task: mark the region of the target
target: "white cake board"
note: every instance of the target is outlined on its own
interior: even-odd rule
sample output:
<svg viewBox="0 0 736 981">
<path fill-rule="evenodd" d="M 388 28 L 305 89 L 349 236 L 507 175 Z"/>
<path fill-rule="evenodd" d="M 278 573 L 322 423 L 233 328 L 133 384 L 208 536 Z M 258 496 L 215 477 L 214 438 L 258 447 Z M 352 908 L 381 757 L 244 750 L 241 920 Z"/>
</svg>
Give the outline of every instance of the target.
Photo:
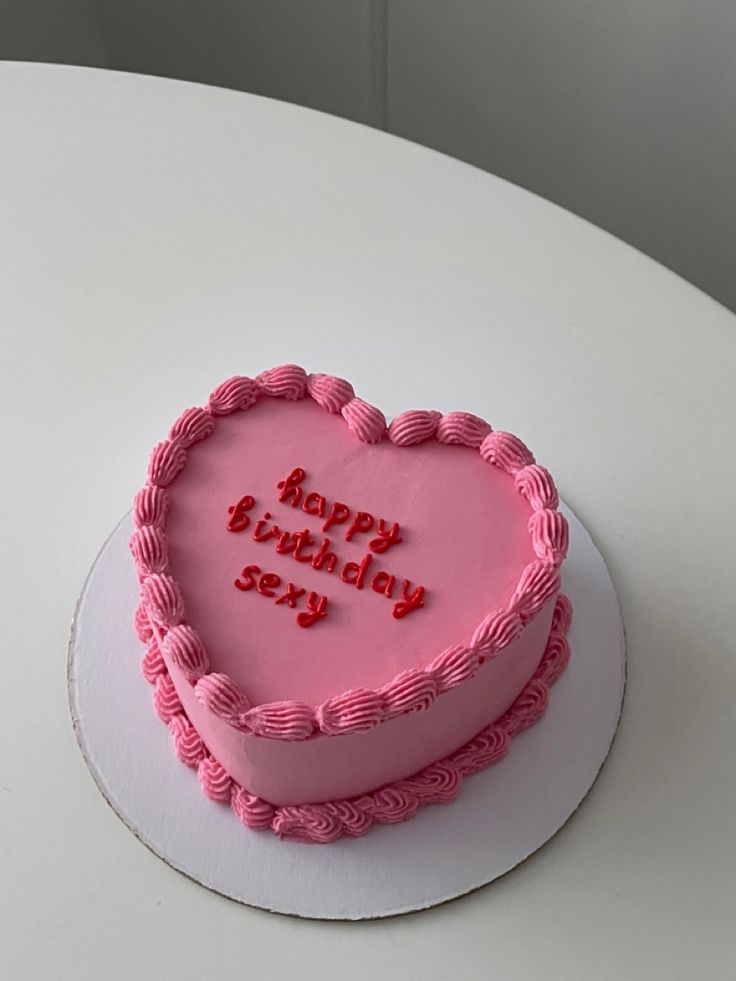
<svg viewBox="0 0 736 981">
<path fill-rule="evenodd" d="M 510 751 L 503 761 L 467 779 L 459 797 L 449 805 L 426 806 L 406 824 L 374 827 L 366 836 L 319 846 L 280 840 L 269 832 L 247 831 L 227 807 L 207 800 L 199 788 L 195 773 L 175 759 L 168 730 L 155 715 L 151 702 L 152 689 L 139 672 L 143 649 L 131 627 L 137 600 L 137 581 L 127 545 L 132 525 L 128 514 L 105 543 L 87 578 L 75 613 L 69 655 L 69 695 L 74 727 L 84 758 L 104 797 L 131 831 L 166 863 L 210 889 L 245 904 L 300 917 L 349 920 L 389 916 L 430 907 L 475 890 L 509 871 L 548 841 L 573 814 L 595 780 L 609 752 L 620 715 L 625 679 L 624 635 L 616 595 L 602 557 L 581 523 L 563 506 L 570 523 L 571 547 L 563 572 L 563 588 L 574 604 L 570 664 L 551 692 L 549 708 L 539 723 L 513 739 Z"/>
</svg>

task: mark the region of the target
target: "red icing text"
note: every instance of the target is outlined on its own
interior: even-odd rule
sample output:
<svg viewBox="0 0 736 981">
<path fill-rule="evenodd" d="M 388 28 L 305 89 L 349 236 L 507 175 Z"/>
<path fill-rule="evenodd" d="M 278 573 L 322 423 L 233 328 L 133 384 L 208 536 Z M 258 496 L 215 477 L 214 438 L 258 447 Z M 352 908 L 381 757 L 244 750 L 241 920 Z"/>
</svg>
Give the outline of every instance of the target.
<svg viewBox="0 0 736 981">
<path fill-rule="evenodd" d="M 296 561 L 309 564 L 315 569 L 338 574 L 341 581 L 360 590 L 369 585 L 372 590 L 396 601 L 393 610 L 393 616 L 399 620 L 424 605 L 425 588 L 420 585 L 414 586 L 410 579 L 402 579 L 382 569 L 373 569 L 375 555 L 371 552 L 365 553 L 360 562 L 354 561 L 340 562 L 329 537 L 316 540 L 307 529 L 296 532 L 284 530 L 271 521 L 272 515 L 267 511 L 255 524 L 251 537 L 257 542 L 271 542 L 277 554 L 290 554 Z"/>
<path fill-rule="evenodd" d="M 255 499 L 249 495 L 245 495 L 236 504 L 229 507 L 227 512 L 230 516 L 227 526 L 228 530 L 235 532 L 244 530 L 249 526 L 250 520 L 247 513 L 255 504 Z"/>
<path fill-rule="evenodd" d="M 249 529 L 252 540 L 259 543 L 270 543 L 276 553 L 290 556 L 296 561 L 338 577 L 345 584 L 359 590 L 369 587 L 372 591 L 393 601 L 392 612 L 394 618 L 401 619 L 424 606 L 425 587 L 377 566 L 380 559 L 392 546 L 402 543 L 399 523 L 375 517 L 369 512 L 356 510 L 339 501 L 331 502 L 315 491 L 305 492 L 303 485 L 307 475 L 303 468 L 296 468 L 277 484 L 280 502 L 320 519 L 323 537 L 307 528 L 295 531 L 284 529 L 274 522 L 268 510 L 252 524 L 250 513 L 257 503 L 252 496 L 246 495 L 228 509 L 227 529 L 234 533 Z M 279 574 L 262 571 L 258 565 L 247 565 L 234 582 L 235 587 L 244 592 L 252 590 L 274 600 L 275 604 L 298 609 L 297 624 L 309 628 L 327 615 L 328 598 L 283 580 Z M 346 542 L 357 543 L 359 536 L 373 534 L 363 547 L 367 549 L 360 560 L 342 561 L 331 540 L 325 533 L 329 531 L 343 537 Z"/>
<path fill-rule="evenodd" d="M 337 525 L 346 525 L 344 536 L 346 541 L 351 542 L 356 534 L 367 534 L 375 528 L 377 535 L 368 541 L 368 548 L 373 552 L 381 554 L 386 552 L 390 547 L 401 543 L 400 526 L 397 522 L 390 523 L 381 518 L 375 519 L 371 513 L 366 511 L 354 511 L 347 505 L 338 501 L 330 502 L 322 495 L 313 491 L 305 494 L 302 485 L 306 477 L 306 472 L 298 466 L 285 478 L 276 484 L 280 492 L 278 500 L 295 508 L 301 507 L 304 512 L 324 519 L 321 530 L 325 533 Z"/>
<path fill-rule="evenodd" d="M 263 572 L 259 566 L 252 564 L 243 568 L 239 576 L 234 582 L 235 587 L 244 592 L 254 589 L 263 596 L 274 599 L 277 606 L 283 604 L 296 610 L 304 600 L 305 609 L 301 610 L 295 619 L 300 627 L 308 628 L 327 616 L 328 598 L 313 591 L 307 591 L 291 582 L 283 583 L 282 577 L 275 573 Z"/>
</svg>

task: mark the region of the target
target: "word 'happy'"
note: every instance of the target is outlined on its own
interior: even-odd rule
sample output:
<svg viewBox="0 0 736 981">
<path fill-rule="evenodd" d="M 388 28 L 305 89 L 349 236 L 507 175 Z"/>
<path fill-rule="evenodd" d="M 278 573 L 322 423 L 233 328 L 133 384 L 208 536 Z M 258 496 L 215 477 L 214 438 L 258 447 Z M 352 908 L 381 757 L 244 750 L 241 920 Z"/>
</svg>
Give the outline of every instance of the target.
<svg viewBox="0 0 736 981">
<path fill-rule="evenodd" d="M 303 496 L 302 484 L 306 477 L 305 471 L 301 468 L 296 468 L 283 480 L 278 482 L 276 486 L 280 490 L 279 501 L 288 504 L 294 508 L 300 507 L 305 513 L 323 518 L 327 515 L 321 530 L 326 533 L 333 526 L 347 523 L 348 519 L 352 519 L 345 533 L 345 540 L 350 542 L 356 534 L 366 534 L 376 527 L 377 536 L 368 542 L 369 549 L 375 553 L 385 553 L 392 546 L 402 542 L 399 523 L 394 522 L 390 525 L 382 517 L 376 521 L 370 512 L 360 511 L 353 512 L 347 505 L 337 501 L 328 506 L 327 498 L 316 492 L 311 492 Z"/>
<path fill-rule="evenodd" d="M 341 502 L 329 503 L 325 497 L 315 492 L 305 494 L 302 486 L 307 474 L 302 468 L 295 468 L 287 477 L 276 484 L 280 501 L 324 520 L 322 527 L 323 533 L 337 525 L 346 525 L 344 537 L 346 542 L 353 542 L 356 535 L 367 534 L 375 529 L 377 535 L 366 542 L 368 550 L 359 561 L 342 562 L 331 548 L 332 543 L 329 537 L 316 538 L 309 529 L 295 531 L 284 530 L 274 523 L 270 512 L 266 510 L 253 527 L 251 535 L 253 541 L 262 543 L 271 541 L 277 554 L 291 555 L 294 560 L 330 574 L 339 574 L 340 581 L 359 590 L 368 585 L 372 591 L 393 600 L 393 618 L 402 619 L 424 605 L 425 587 L 400 578 L 384 569 L 373 569 L 374 559 L 402 542 L 399 523 L 374 518 L 370 512 L 353 510 Z M 328 598 L 290 583 L 283 584 L 282 577 L 275 573 L 263 572 L 258 565 L 247 565 L 234 582 L 235 587 L 243 591 L 254 589 L 262 595 L 273 598 L 277 605 L 285 604 L 295 610 L 303 599 L 306 606 L 297 616 L 298 626 L 309 627 L 328 616 Z M 251 526 L 250 511 L 257 505 L 254 497 L 246 495 L 228 509 L 227 529 L 232 532 L 243 532 Z M 275 591 L 284 584 L 286 590 L 277 597 Z"/>
</svg>

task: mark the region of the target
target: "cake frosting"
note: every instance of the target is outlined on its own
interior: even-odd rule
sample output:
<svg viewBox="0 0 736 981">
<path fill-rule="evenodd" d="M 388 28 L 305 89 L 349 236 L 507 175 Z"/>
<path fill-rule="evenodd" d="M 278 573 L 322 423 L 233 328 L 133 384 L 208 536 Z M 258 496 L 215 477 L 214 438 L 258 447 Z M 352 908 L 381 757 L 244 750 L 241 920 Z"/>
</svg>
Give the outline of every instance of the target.
<svg viewBox="0 0 736 981">
<path fill-rule="evenodd" d="M 233 377 L 214 389 L 205 407 L 186 409 L 151 454 L 146 483 L 134 500 L 131 548 L 141 586 L 135 626 L 146 647 L 142 672 L 154 686 L 154 709 L 169 727 L 177 757 L 196 770 L 205 796 L 229 805 L 245 827 L 319 843 L 411 817 L 422 804 L 446 802 L 458 795 L 464 778 L 504 757 L 512 737 L 543 714 L 551 687 L 569 660 L 570 603 L 560 592 L 559 568 L 567 552 L 568 532 L 552 477 L 518 438 L 469 413 L 416 410 L 401 413 L 388 425 L 381 411 L 358 397 L 347 381 L 286 364 L 252 378 Z"/>
</svg>

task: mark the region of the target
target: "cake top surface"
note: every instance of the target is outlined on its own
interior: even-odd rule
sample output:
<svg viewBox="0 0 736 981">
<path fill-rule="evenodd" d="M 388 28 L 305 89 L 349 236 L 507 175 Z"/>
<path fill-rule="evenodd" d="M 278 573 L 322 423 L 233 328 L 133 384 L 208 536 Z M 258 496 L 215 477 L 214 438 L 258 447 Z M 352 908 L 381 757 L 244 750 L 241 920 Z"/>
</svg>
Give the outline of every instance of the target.
<svg viewBox="0 0 736 981">
<path fill-rule="evenodd" d="M 476 626 L 491 608 L 507 604 L 526 565 L 535 559 L 528 531 L 529 503 L 515 491 L 513 478 L 484 462 L 476 449 L 431 441 L 403 448 L 384 440 L 371 446 L 355 438 L 340 415 L 328 414 L 312 400 L 263 399 L 246 412 L 223 416 L 212 436 L 191 450 L 188 464 L 169 489 L 171 504 L 166 526 L 171 570 L 180 586 L 190 621 L 195 624 L 209 653 L 212 669 L 229 675 L 244 688 L 253 704 L 293 698 L 313 704 L 353 687 L 379 688 L 405 668 L 422 668 L 449 645 L 468 642 Z M 299 614 L 308 613 L 309 592 L 326 598 L 325 616 L 300 628 Z M 248 527 L 230 532 L 228 509 L 246 497 L 254 499 L 240 522 Z M 308 532 L 297 552 L 293 533 Z"/>
<path fill-rule="evenodd" d="M 287 364 L 250 378 L 235 376 L 213 390 L 205 407 L 185 410 L 150 456 L 147 483 L 136 497 L 131 547 L 141 583 L 142 606 L 164 654 L 183 669 L 204 704 L 239 728 L 280 739 L 303 739 L 319 730 L 329 734 L 355 730 L 418 708 L 472 676 L 480 664 L 509 644 L 559 588 L 559 567 L 567 548 L 567 528 L 552 479 L 519 439 L 465 412 L 404 411 L 388 427 L 381 411 L 357 398 L 348 382 Z"/>
</svg>

